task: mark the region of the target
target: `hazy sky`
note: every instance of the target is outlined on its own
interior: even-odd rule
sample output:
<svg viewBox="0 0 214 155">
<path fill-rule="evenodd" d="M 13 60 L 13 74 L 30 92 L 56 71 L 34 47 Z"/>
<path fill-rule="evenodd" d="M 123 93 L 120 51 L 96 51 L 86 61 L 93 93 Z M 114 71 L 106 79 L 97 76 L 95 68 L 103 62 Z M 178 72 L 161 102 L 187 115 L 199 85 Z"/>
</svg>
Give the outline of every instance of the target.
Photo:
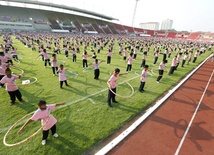
<svg viewBox="0 0 214 155">
<path fill-rule="evenodd" d="M 139 0 L 136 14 L 135 19 L 135 26 L 139 26 L 139 23 L 144 22 L 160 22 L 166 19 L 171 19 L 174 21 L 173 26 L 176 30 L 199 31 L 210 31 L 214 32 L 214 0 Z M 135 6 L 136 0 L 40 0 L 42 1 L 55 3 L 60 4 L 68 5 L 74 7 L 82 8 L 87 10 L 94 11 L 100 13 L 117 18 L 122 22 L 120 23 L 127 25 L 131 25 Z"/>
</svg>

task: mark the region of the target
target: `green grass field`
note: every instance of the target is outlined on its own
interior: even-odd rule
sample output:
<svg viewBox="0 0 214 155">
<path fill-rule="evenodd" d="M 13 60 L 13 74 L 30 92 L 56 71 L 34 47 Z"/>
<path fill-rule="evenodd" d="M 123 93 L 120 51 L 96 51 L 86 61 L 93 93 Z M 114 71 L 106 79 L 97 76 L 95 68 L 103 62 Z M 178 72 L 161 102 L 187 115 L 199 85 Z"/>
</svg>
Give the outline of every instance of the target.
<svg viewBox="0 0 214 155">
<path fill-rule="evenodd" d="M 40 99 L 44 99 L 49 103 L 55 103 L 66 102 L 68 106 L 57 109 L 51 113 L 58 119 L 57 128 L 57 132 L 60 138 L 54 139 L 50 133 L 46 146 L 41 146 L 41 132 L 31 140 L 21 145 L 14 147 L 7 147 L 1 142 L 0 145 L 0 155 L 10 154 L 23 155 L 31 154 L 40 155 L 51 154 L 56 155 L 64 154 L 73 155 L 82 154 L 103 139 L 107 137 L 136 115 L 150 104 L 185 75 L 189 72 L 200 62 L 206 58 L 209 54 L 208 52 L 199 57 L 196 64 L 187 65 L 183 68 L 179 67 L 173 76 L 168 76 L 166 72 L 160 84 L 156 83 L 157 74 L 151 77 L 148 77 L 146 84 L 144 93 L 139 93 L 138 89 L 140 82 L 140 77 L 134 73 L 141 73 L 140 66 L 142 55 L 140 52 L 138 55 L 137 60 L 133 62 L 133 71 L 126 75 L 119 78 L 118 83 L 122 83 L 117 88 L 117 93 L 123 95 L 129 95 L 132 91 L 124 81 L 129 80 L 130 84 L 134 87 L 135 93 L 131 98 L 125 99 L 117 97 L 119 104 L 113 104 L 114 108 L 108 110 L 107 101 L 107 86 L 106 82 L 110 76 L 110 73 L 117 67 L 121 68 L 121 72 L 125 72 L 127 63 L 122 61 L 122 57 L 118 56 L 118 45 L 115 43 L 114 50 L 115 53 L 112 57 L 112 64 L 108 66 L 105 62 L 100 65 L 101 75 L 98 81 L 93 79 L 93 71 L 92 67 L 83 73 L 81 55 L 83 50 L 81 46 L 81 53 L 77 55 L 77 63 L 71 62 L 71 56 L 66 60 L 64 54 L 57 55 L 58 60 L 65 61 L 65 66 L 68 70 L 78 74 L 77 77 L 68 76 L 69 87 L 64 86 L 65 89 L 61 90 L 59 86 L 58 76 L 52 76 L 52 71 L 50 67 L 44 68 L 43 63 L 40 59 L 36 59 L 39 54 L 26 47 L 13 37 L 15 47 L 18 48 L 19 57 L 21 58 L 21 63 L 16 65 L 19 68 L 23 68 L 25 77 L 30 77 L 34 76 L 38 78 L 37 83 L 31 85 L 19 86 L 21 92 L 26 103 L 16 102 L 15 106 L 10 106 L 9 96 L 5 90 L 1 88 L 0 93 L 1 112 L 0 113 L 0 130 L 13 124 L 25 115 L 37 109 L 37 103 Z M 34 133 L 40 126 L 40 120 L 26 127 L 24 131 L 20 136 L 16 134 L 22 124 L 14 128 L 9 135 L 7 141 L 9 143 L 15 143 Z M 152 65 L 153 59 L 153 52 L 151 49 L 147 62 L 150 68 L 156 68 Z M 97 57 L 101 60 L 106 60 L 107 47 Z M 6 131 L 0 132 L 0 139 L 2 141 Z M 17 74 L 22 73 L 14 68 L 13 72 Z M 158 63 L 162 60 L 162 55 L 160 55 Z M 171 63 L 171 59 L 167 66 L 168 70 Z M 2 38 L 0 38 L 0 43 L 2 43 Z M 91 58 L 89 61 L 94 62 Z"/>
</svg>

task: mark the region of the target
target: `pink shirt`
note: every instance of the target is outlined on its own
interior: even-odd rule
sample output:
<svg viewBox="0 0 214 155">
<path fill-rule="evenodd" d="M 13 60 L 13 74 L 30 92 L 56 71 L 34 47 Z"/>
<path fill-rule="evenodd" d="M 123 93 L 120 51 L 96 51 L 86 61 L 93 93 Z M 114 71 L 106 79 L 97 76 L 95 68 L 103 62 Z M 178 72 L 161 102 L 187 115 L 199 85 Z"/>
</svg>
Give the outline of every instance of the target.
<svg viewBox="0 0 214 155">
<path fill-rule="evenodd" d="M 165 65 L 162 61 L 159 66 L 159 70 L 164 70 L 165 66 Z"/>
<path fill-rule="evenodd" d="M 184 55 L 183 60 L 186 60 L 188 56 L 186 55 Z"/>
<path fill-rule="evenodd" d="M 111 89 L 117 88 L 116 87 L 116 83 L 118 79 L 118 76 L 116 76 L 112 75 L 108 81 L 110 83 Z"/>
<path fill-rule="evenodd" d="M 198 57 L 198 53 L 197 51 L 194 55 L 194 57 Z"/>
<path fill-rule="evenodd" d="M 5 75 L 5 70 L 1 65 L 0 67 L 0 76 L 3 75 Z"/>
<path fill-rule="evenodd" d="M 57 121 L 54 116 L 50 114 L 50 112 L 55 109 L 56 105 L 54 104 L 49 105 L 45 106 L 48 107 L 44 110 L 39 109 L 37 110 L 36 110 L 32 117 L 30 119 L 35 121 L 41 119 L 41 121 L 42 127 L 45 123 L 46 123 L 47 124 L 42 128 L 44 129 L 42 130 L 49 130 L 52 126 L 56 124 Z M 50 119 L 48 121 L 47 120 L 48 118 Z M 50 118 L 48 117 L 50 115 Z M 46 122 L 46 120 L 47 122 L 47 123 Z"/>
<path fill-rule="evenodd" d="M 5 84 L 6 84 L 6 89 L 9 93 L 10 92 L 18 90 L 18 87 L 15 82 L 18 78 L 19 79 L 20 78 L 16 75 L 11 75 L 11 78 L 9 78 L 5 75 L 0 82 L 0 83 Z"/>
<path fill-rule="evenodd" d="M 57 61 L 57 59 L 56 58 L 52 58 L 51 62 L 52 60 L 52 67 L 57 67 L 58 66 Z"/>
<path fill-rule="evenodd" d="M 86 60 L 88 56 L 88 54 L 84 55 L 86 54 L 83 54 L 82 57 L 85 61 Z"/>
<path fill-rule="evenodd" d="M 128 64 L 130 64 L 131 66 L 133 59 L 132 55 L 131 57 L 130 55 L 127 60 L 128 60 Z"/>
<path fill-rule="evenodd" d="M 142 82 L 146 82 L 146 78 L 148 71 L 149 70 L 145 71 L 147 70 L 143 70 L 141 74 L 141 80 Z"/>
<path fill-rule="evenodd" d="M 65 73 L 66 73 L 66 69 L 63 68 L 61 71 L 60 67 L 57 72 L 59 73 L 59 81 L 65 81 L 67 79 Z"/>
<path fill-rule="evenodd" d="M 173 58 L 171 66 L 176 66 L 177 64 L 177 59 L 175 58 Z"/>
<path fill-rule="evenodd" d="M 94 63 L 92 64 L 94 68 L 95 69 L 99 69 L 99 64 L 102 62 L 97 62 L 99 63 Z"/>
<path fill-rule="evenodd" d="M 107 56 L 111 56 L 113 53 L 112 52 L 108 52 L 107 55 Z"/>
<path fill-rule="evenodd" d="M 124 56 L 126 56 L 127 52 L 127 50 L 124 50 Z"/>
<path fill-rule="evenodd" d="M 143 54 L 143 59 L 146 60 L 147 55 Z"/>
<path fill-rule="evenodd" d="M 48 53 L 46 52 L 47 53 L 43 52 L 42 51 L 42 55 L 43 55 L 45 60 L 49 59 Z"/>
</svg>

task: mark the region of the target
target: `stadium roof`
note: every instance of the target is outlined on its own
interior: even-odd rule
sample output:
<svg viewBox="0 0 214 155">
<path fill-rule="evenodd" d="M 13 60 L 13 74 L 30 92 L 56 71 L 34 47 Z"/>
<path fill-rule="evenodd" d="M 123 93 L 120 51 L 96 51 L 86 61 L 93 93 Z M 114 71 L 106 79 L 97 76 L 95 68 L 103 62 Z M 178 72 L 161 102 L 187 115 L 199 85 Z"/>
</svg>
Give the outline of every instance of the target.
<svg viewBox="0 0 214 155">
<path fill-rule="evenodd" d="M 39 5 L 45 6 L 58 8 L 63 9 L 70 10 L 68 11 L 73 11 L 86 14 L 97 17 L 102 18 L 108 20 L 118 20 L 118 19 L 108 16 L 98 13 L 82 9 L 81 9 L 74 7 L 70 7 L 65 5 L 61 5 L 52 3 L 43 2 L 36 0 L 0 0 L 1 1 L 11 2 L 24 3 L 30 4 Z"/>
</svg>

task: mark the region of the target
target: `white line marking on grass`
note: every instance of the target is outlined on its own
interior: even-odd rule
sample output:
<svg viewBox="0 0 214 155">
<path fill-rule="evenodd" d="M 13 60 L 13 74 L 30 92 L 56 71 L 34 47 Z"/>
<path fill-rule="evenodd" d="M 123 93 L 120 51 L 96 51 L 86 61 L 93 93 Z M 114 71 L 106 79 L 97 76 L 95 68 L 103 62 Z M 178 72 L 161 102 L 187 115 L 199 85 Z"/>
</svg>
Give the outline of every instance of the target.
<svg viewBox="0 0 214 155">
<path fill-rule="evenodd" d="M 56 109 L 61 109 L 61 108 L 69 106 L 73 104 L 84 100 L 96 95 L 108 90 L 108 88 L 104 88 L 106 89 L 103 89 L 99 91 L 94 93 L 81 98 L 71 102 L 67 103 L 66 104 L 55 108 Z M 118 85 L 120 85 L 126 82 L 126 81 L 130 81 L 139 77 L 140 76 L 136 76 L 134 77 L 129 79 L 125 81 L 119 83 Z M 0 129 L 0 133 L 1 133 L 9 129 L 11 126 L 7 126 L 9 127 L 2 128 Z M 24 121 L 26 121 L 25 119 Z"/>
<path fill-rule="evenodd" d="M 164 97 L 157 101 L 155 105 L 149 108 L 145 114 L 143 115 L 137 120 L 129 127 L 118 136 L 110 142 L 95 154 L 96 155 L 104 155 L 108 153 L 111 150 L 125 138 L 131 133 L 143 122 L 160 106 L 182 85 L 200 68 L 211 56 L 210 56 L 207 58 L 200 64 L 190 73 L 178 84 L 172 89 L 170 90 L 169 91 Z"/>
<path fill-rule="evenodd" d="M 214 72 L 214 70 L 213 70 L 210 77 L 208 82 L 201 97 L 199 102 L 191 119 L 183 136 L 175 153 L 175 155 L 178 155 L 182 146 L 187 135 L 189 131 L 195 117 L 198 111 L 200 106 L 205 94 L 212 79 Z"/>
<path fill-rule="evenodd" d="M 88 99 L 91 103 L 96 104 L 96 103 L 93 99 L 89 98 Z"/>
</svg>

